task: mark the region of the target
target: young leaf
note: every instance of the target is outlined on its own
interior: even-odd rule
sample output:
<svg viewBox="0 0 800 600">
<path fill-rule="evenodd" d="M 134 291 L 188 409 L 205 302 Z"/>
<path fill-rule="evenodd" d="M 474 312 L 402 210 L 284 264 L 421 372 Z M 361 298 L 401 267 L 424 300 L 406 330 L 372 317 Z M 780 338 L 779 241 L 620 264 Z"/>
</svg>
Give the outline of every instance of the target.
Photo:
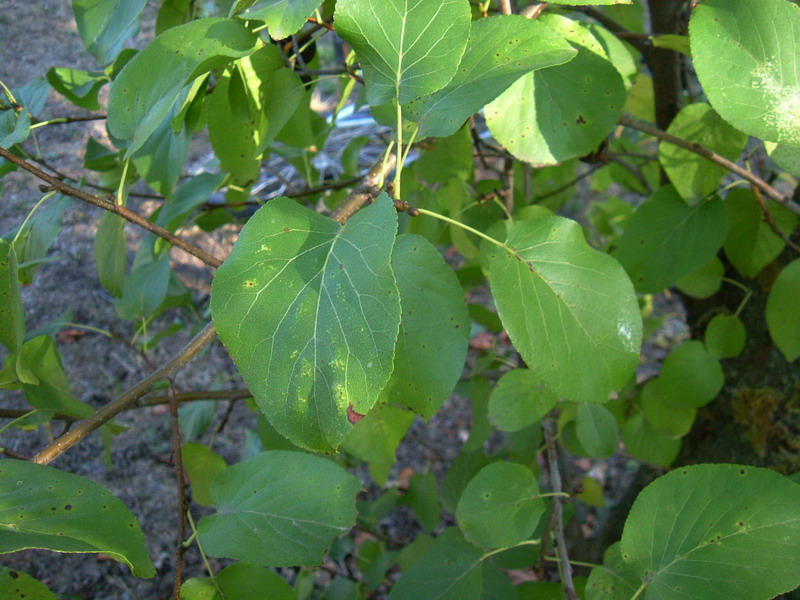
<svg viewBox="0 0 800 600">
<path fill-rule="evenodd" d="M 403 107 L 406 117 L 419 123 L 418 137 L 436 136 L 445 138 L 456 132 L 471 115 L 496 98 L 521 76 L 531 71 L 568 62 L 577 52 L 563 38 L 544 24 L 516 15 L 500 15 L 478 20 L 473 23 L 469 41 L 456 73 L 446 86 L 430 95 L 414 100 Z"/>
<path fill-rule="evenodd" d="M 708 0 L 697 6 L 690 21 L 690 37 L 693 62 L 702 86 L 711 104 L 722 117 L 743 132 L 768 141 L 800 145 L 800 56 L 798 52 L 796 32 L 800 29 L 800 7 L 786 0 Z"/>
<path fill-rule="evenodd" d="M 660 376 L 647 381 L 642 390 L 641 397 L 641 405 L 644 416 L 649 425 L 675 438 L 683 437 L 689 432 L 695 420 L 697 413 L 697 408 L 684 406 L 679 403 L 680 399 L 681 389 L 673 390 Z"/>
<path fill-rule="evenodd" d="M 594 37 L 586 34 L 586 27 L 575 21 L 558 15 L 542 15 L 538 20 L 562 34 L 578 52 L 569 62 L 524 75 L 495 100 L 486 106 L 485 112 L 488 126 L 493 136 L 518 159 L 538 165 L 550 165 L 592 153 L 614 128 L 623 108 L 626 90 L 621 75 L 607 57 Z"/>
<path fill-rule="evenodd" d="M 800 529 L 800 486 L 771 470 L 727 464 L 689 466 L 674 470 L 646 487 L 637 498 L 626 520 L 621 543 L 622 559 L 639 578 L 648 598 L 702 598 L 706 600 L 745 598 L 749 600 L 767 600 L 800 586 L 800 545 L 793 531 Z"/>
<path fill-rule="evenodd" d="M 627 451 L 640 460 L 664 467 L 668 467 L 676 458 L 681 446 L 681 441 L 672 438 L 651 426 L 646 422 L 643 413 L 637 413 L 627 420 L 621 430 L 621 436 Z"/>
<path fill-rule="evenodd" d="M 72 6 L 80 37 L 87 49 L 101 65 L 106 65 L 113 60 L 127 39 L 134 35 L 138 28 L 138 17 L 145 5 L 147 0 L 73 0 Z"/>
<path fill-rule="evenodd" d="M 560 217 L 543 217 L 535 221 L 515 222 L 503 247 L 486 246 L 490 284 L 499 313 L 512 341 L 532 372 L 556 394 L 577 402 L 605 402 L 610 394 L 624 385 L 638 364 L 642 327 L 639 309 L 631 283 L 621 266 L 611 257 L 590 247 L 586 242 L 582 228 L 576 222 Z"/>
<path fill-rule="evenodd" d="M 439 535 L 426 553 L 407 571 L 401 577 L 393 587 L 389 596 L 389 600 L 420 600 L 420 590 L 424 590 L 426 600 L 480 600 L 483 586 L 480 566 L 483 552 L 465 541 L 455 528 L 447 528 Z"/>
<path fill-rule="evenodd" d="M 174 188 L 182 173 L 190 142 L 190 135 L 183 120 L 178 124 L 177 129 L 173 128 L 172 121 L 178 116 L 180 105 L 176 104 L 172 107 L 165 120 L 158 125 L 150 136 L 132 156 L 133 163 L 144 181 L 158 193 L 164 196 L 168 199 L 172 198 Z"/>
<path fill-rule="evenodd" d="M 519 464 L 503 462 L 496 462 L 484 467 L 468 484 L 459 501 L 456 513 L 458 524 L 468 541 L 480 547 L 495 548 L 512 546 L 530 537 L 548 507 L 543 498 L 538 497 L 539 491 L 538 482 L 529 468 Z"/>
<path fill-rule="evenodd" d="M 710 261 L 698 269 L 678 279 L 675 284 L 678 289 L 689 296 L 694 298 L 705 299 L 717 293 L 721 287 L 722 279 L 725 269 L 720 259 L 715 255 Z"/>
<path fill-rule="evenodd" d="M 718 360 L 708 353 L 702 342 L 695 340 L 690 340 L 671 351 L 664 361 L 660 375 L 664 389 L 668 390 L 673 402 L 684 407 L 697 408 L 706 404 L 715 398 L 724 384 L 724 375 Z"/>
<path fill-rule="evenodd" d="M 721 247 L 728 231 L 728 219 L 723 202 L 716 196 L 693 207 L 688 205 L 677 193 L 672 186 L 665 186 L 658 190 L 636 210 L 620 240 L 615 256 L 625 268 L 638 291 L 645 293 L 657 293 L 707 263 Z"/>
<path fill-rule="evenodd" d="M 470 322 L 463 292 L 451 267 L 447 265 L 438 250 L 425 239 L 415 235 L 402 235 L 397 238 L 392 255 L 392 265 L 398 287 L 402 317 L 394 355 L 394 369 L 380 397 L 392 403 L 410 408 L 428 420 L 433 416 L 451 393 L 463 370 L 470 334 Z"/>
<path fill-rule="evenodd" d="M 698 103 L 684 107 L 675 117 L 667 131 L 673 135 L 704 146 L 735 162 L 743 150 L 747 139 L 746 135 L 732 127 L 725 121 L 706 103 Z M 717 189 L 724 176 L 728 173 L 727 169 L 683 148 L 662 141 L 659 145 L 659 161 L 667 174 L 676 190 L 687 203 L 693 206 L 700 202 Z"/>
<path fill-rule="evenodd" d="M 725 201 L 729 217 L 730 227 L 724 246 L 726 256 L 741 274 L 749 278 L 753 278 L 780 254 L 786 244 L 764 219 L 757 199 L 750 189 L 736 189 L 729 192 Z M 766 200 L 766 206 L 772 215 L 775 224 L 788 238 L 798 223 L 798 216 L 772 200 Z"/>
<path fill-rule="evenodd" d="M 43 584 L 25 573 L 19 572 L 0 565 L 0 597 L 11 600 L 16 598 L 28 600 L 58 600 L 54 594 Z"/>
<path fill-rule="evenodd" d="M 470 6 L 468 0 L 445 0 L 434 2 L 426 0 L 338 0 L 336 8 L 334 25 L 338 34 L 354 48 L 363 69 L 370 106 L 390 102 L 405 103 L 443 88 L 454 77 L 466 46 L 470 30 Z"/>
<path fill-rule="evenodd" d="M 527 369 L 520 368 L 511 370 L 501 376 L 492 392 L 489 400 L 488 411 L 489 420 L 501 431 L 511 432 L 523 429 L 540 421 L 556 404 L 557 396 L 544 386 L 534 373 Z"/>
<path fill-rule="evenodd" d="M 226 262 L 216 272 L 212 288 L 211 309 L 216 328 L 265 415 L 281 434 L 305 448 L 326 451 L 334 450 L 352 427 L 349 414 L 365 414 L 374 405 L 392 370 L 392 361 L 400 318 L 400 303 L 390 261 L 397 223 L 396 211 L 388 197 L 382 193 L 374 204 L 358 212 L 343 226 L 286 198 L 273 199 L 247 222 Z"/>
<path fill-rule="evenodd" d="M 269 600 L 297 600 L 297 594 L 283 578 L 274 572 L 256 565 L 240 562 L 227 567 L 215 575 L 216 583 L 222 592 L 225 599 L 236 600 L 257 600 L 261 598 L 269 598 Z"/>
<path fill-rule="evenodd" d="M 205 18 L 165 31 L 127 63 L 112 84 L 108 104 L 108 129 L 115 138 L 130 141 L 125 157 L 130 156 L 139 149 L 169 115 L 185 86 L 195 78 L 234 59 L 250 55 L 257 47 L 257 36 L 236 21 L 216 18 Z"/>
<path fill-rule="evenodd" d="M 360 488 L 359 481 L 325 458 L 297 452 L 269 451 L 226 468 L 217 475 L 211 486 L 212 501 L 218 512 L 202 518 L 197 527 L 203 548 L 209 556 L 231 558 L 253 562 L 266 566 L 293 566 L 319 564 L 325 550 L 333 538 L 347 531 L 354 525 L 356 516 L 355 497 Z"/>
<path fill-rule="evenodd" d="M 148 555 L 139 524 L 122 502 L 101 486 L 87 479 L 46 466 L 24 461 L 3 460 L 0 464 L 0 521 L 3 533 L 0 537 L 0 554 L 32 548 L 40 548 L 63 552 L 100 552 L 129 565 L 136 576 L 148 578 L 155 575 L 155 569 Z"/>
<path fill-rule="evenodd" d="M 238 15 L 239 18 L 247 20 L 262 20 L 267 24 L 270 37 L 274 40 L 283 39 L 299 31 L 308 18 L 320 4 L 322 0 L 259 0 L 244 12 Z"/>
<path fill-rule="evenodd" d="M 788 361 L 794 361 L 800 354 L 800 312 L 797 308 L 797 300 L 800 296 L 800 259 L 796 259 L 784 267 L 771 289 L 767 300 L 766 313 L 767 324 L 771 337 Z"/>
<path fill-rule="evenodd" d="M 224 459 L 203 444 L 193 443 L 186 443 L 181 448 L 183 463 L 191 484 L 192 498 L 199 506 L 211 506 L 212 502 L 210 489 L 213 481 L 217 474 L 227 466 Z"/>
</svg>

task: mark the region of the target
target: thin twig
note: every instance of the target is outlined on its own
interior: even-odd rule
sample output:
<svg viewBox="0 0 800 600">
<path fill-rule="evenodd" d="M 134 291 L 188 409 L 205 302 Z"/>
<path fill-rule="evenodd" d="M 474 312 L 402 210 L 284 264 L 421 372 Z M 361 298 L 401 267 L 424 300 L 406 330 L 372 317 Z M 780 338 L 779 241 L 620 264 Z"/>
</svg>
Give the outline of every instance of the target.
<svg viewBox="0 0 800 600">
<path fill-rule="evenodd" d="M 387 175 L 394 169 L 396 162 L 396 155 L 390 154 L 386 159 L 382 158 L 375 163 L 366 176 L 361 184 L 351 191 L 351 193 L 343 200 L 331 214 L 331 218 L 343 224 L 366 203 L 373 200 L 380 191 L 379 183 L 385 180 Z"/>
<path fill-rule="evenodd" d="M 759 189 L 755 186 L 750 186 L 758 203 L 760 209 L 765 220 L 775 234 L 787 244 L 792 249 L 800 253 L 800 246 L 792 241 L 778 226 Z"/>
<path fill-rule="evenodd" d="M 43 127 L 46 126 L 64 124 L 68 124 L 76 122 L 82 122 L 102 120 L 108 119 L 106 115 L 87 115 L 83 116 L 74 116 L 58 117 L 44 120 L 34 119 L 31 120 L 33 126 Z"/>
<path fill-rule="evenodd" d="M 64 173 L 51 165 L 43 158 L 30 156 L 30 159 L 51 171 L 58 179 L 63 180 L 79 181 L 79 178 L 74 177 Z M 147 199 L 160 200 L 162 201 L 166 199 L 163 195 L 132 192 L 128 191 L 127 196 L 132 197 L 137 197 Z M 90 188 L 112 194 L 117 191 L 113 189 L 84 181 L 83 185 Z"/>
<path fill-rule="evenodd" d="M 537 195 L 536 198 L 537 202 L 541 202 L 541 201 L 556 195 L 566 190 L 575 185 L 580 181 L 606 165 L 605 163 L 597 163 L 590 166 L 588 170 L 569 181 L 561 186 L 542 195 Z"/>
<path fill-rule="evenodd" d="M 664 141 L 685 149 L 701 156 L 721 166 L 738 175 L 758 188 L 769 197 L 778 202 L 794 213 L 800 215 L 800 205 L 780 192 L 758 176 L 716 153 L 701 145 L 675 136 L 648 124 L 624 116 L 618 121 L 622 125 L 652 135 Z"/>
<path fill-rule="evenodd" d="M 558 495 L 553 496 L 554 531 L 561 569 L 561 577 L 564 587 L 567 600 L 579 600 L 572 578 L 572 570 L 568 557 L 563 525 L 563 513 L 562 498 Z M 542 427 L 545 439 L 547 452 L 549 476 L 551 485 L 551 490 L 554 494 L 560 494 L 562 488 L 560 472 L 558 466 L 558 457 L 555 442 L 555 435 L 553 422 L 545 418 L 542 422 Z"/>
<path fill-rule="evenodd" d="M 633 46 L 646 58 L 652 45 L 649 39 L 642 39 L 638 36 L 631 35 L 632 33 L 613 19 L 596 9 L 591 7 L 573 7 L 573 9 L 582 12 L 595 20 L 609 30 L 617 37 L 626 41 Z"/>
<path fill-rule="evenodd" d="M 108 202 L 88 193 L 64 183 L 59 179 L 48 174 L 31 164 L 27 161 L 18 157 L 4 148 L 0 148 L 0 157 L 4 158 L 46 182 L 54 189 L 65 195 L 82 200 L 88 203 L 118 215 L 127 220 L 166 240 L 175 246 L 194 256 L 206 264 L 215 268 L 221 265 L 223 261 L 176 236 L 167 230 L 156 225 L 140 215 L 114 202 Z"/>
<path fill-rule="evenodd" d="M 162 367 L 108 404 L 101 408 L 64 435 L 57 439 L 37 454 L 33 460 L 39 464 L 48 464 L 71 447 L 82 440 L 151 390 L 156 383 L 172 377 L 214 339 L 216 334 L 213 324 L 209 323 L 178 353 L 174 356 Z"/>
<path fill-rule="evenodd" d="M 185 475 L 183 466 L 178 413 L 178 404 L 176 398 L 174 381 L 170 379 L 169 393 L 170 401 L 171 435 L 172 439 L 174 464 L 177 488 L 178 510 L 178 541 L 176 547 L 176 558 L 173 594 L 174 600 L 180 600 L 180 592 L 184 562 L 183 558 L 186 548 L 183 544 L 186 533 L 186 513 L 187 507 L 185 483 L 184 479 Z"/>
</svg>

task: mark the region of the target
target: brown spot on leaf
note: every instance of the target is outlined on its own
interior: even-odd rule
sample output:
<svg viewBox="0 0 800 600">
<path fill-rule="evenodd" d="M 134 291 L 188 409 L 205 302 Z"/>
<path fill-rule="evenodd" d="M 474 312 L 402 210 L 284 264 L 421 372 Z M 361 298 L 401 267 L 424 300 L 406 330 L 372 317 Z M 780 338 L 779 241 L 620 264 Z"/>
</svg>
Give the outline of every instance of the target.
<svg viewBox="0 0 800 600">
<path fill-rule="evenodd" d="M 355 424 L 365 417 L 365 415 L 357 412 L 354 410 L 352 404 L 349 404 L 347 410 L 347 416 L 348 420 L 351 424 Z"/>
</svg>

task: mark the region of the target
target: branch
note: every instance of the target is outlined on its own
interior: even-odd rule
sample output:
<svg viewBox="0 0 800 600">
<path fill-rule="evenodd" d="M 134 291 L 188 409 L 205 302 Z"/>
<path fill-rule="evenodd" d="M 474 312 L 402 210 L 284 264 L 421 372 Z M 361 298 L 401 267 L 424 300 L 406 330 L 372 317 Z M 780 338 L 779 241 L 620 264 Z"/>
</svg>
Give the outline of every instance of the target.
<svg viewBox="0 0 800 600">
<path fill-rule="evenodd" d="M 381 190 L 378 186 L 394 168 L 396 163 L 396 156 L 391 154 L 384 159 L 382 157 L 370 170 L 364 179 L 364 181 L 351 192 L 331 214 L 331 218 L 343 224 L 366 203 L 373 200 Z"/>
<path fill-rule="evenodd" d="M 596 9 L 591 7 L 571 7 L 575 10 L 583 13 L 592 18 L 609 30 L 617 37 L 626 41 L 636 48 L 645 58 L 652 47 L 648 34 L 643 34 L 644 39 L 638 34 L 632 33 L 613 19 Z"/>
<path fill-rule="evenodd" d="M 56 178 L 63 181 L 64 180 L 78 181 L 79 178 L 70 176 L 55 168 L 44 159 L 28 155 L 29 159 L 43 166 L 55 174 Z M 135 197 L 165 201 L 165 196 L 155 194 L 131 192 L 130 191 L 125 194 L 129 197 Z M 87 187 L 112 194 L 118 190 L 83 181 L 83 185 Z"/>
<path fill-rule="evenodd" d="M 60 117 L 44 120 L 32 119 L 32 125 L 31 129 L 38 128 L 51 125 L 66 124 L 77 122 L 82 122 L 108 119 L 106 115 L 86 115 L 84 116 L 72 116 Z"/>
<path fill-rule="evenodd" d="M 784 195 L 765 181 L 754 174 L 729 160 L 701 145 L 675 136 L 648 124 L 624 116 L 618 121 L 622 125 L 652 135 L 664 141 L 685 149 L 701 156 L 721 166 L 738 175 L 755 186 L 768 196 L 796 214 L 800 215 L 800 206 L 790 198 Z"/>
<path fill-rule="evenodd" d="M 778 226 L 762 195 L 757 187 L 753 186 L 752 190 L 765 220 L 775 234 L 787 245 L 795 251 L 800 253 L 800 246 L 792 241 Z"/>
<path fill-rule="evenodd" d="M 65 434 L 53 442 L 34 457 L 33 461 L 39 464 L 48 464 L 71 447 L 79 442 L 131 405 L 151 390 L 155 384 L 165 379 L 170 379 L 184 366 L 188 363 L 206 346 L 213 340 L 216 334 L 213 324 L 209 323 L 177 354 L 162 367 L 120 396 L 94 413 Z"/>
<path fill-rule="evenodd" d="M 562 489 L 560 473 L 558 466 L 558 458 L 555 443 L 555 437 L 552 420 L 546 419 L 541 422 L 546 444 L 551 491 L 555 494 L 553 498 L 553 512 L 555 524 L 554 530 L 561 568 L 561 576 L 567 600 L 579 600 L 572 578 L 572 569 L 568 557 L 563 525 L 563 514 L 562 499 L 560 495 Z"/>
<path fill-rule="evenodd" d="M 183 575 L 184 559 L 183 559 L 186 548 L 183 544 L 185 533 L 187 503 L 184 476 L 185 478 L 181 448 L 181 443 L 178 414 L 178 404 L 176 398 L 174 382 L 170 377 L 169 395 L 170 402 L 171 431 L 175 472 L 177 488 L 178 512 L 178 541 L 176 547 L 176 556 L 175 575 L 173 591 L 173 598 L 180 600 L 180 591 Z"/>
<path fill-rule="evenodd" d="M 511 15 L 512 13 L 511 0 L 498 0 L 500 14 L 505 15 Z"/>
<path fill-rule="evenodd" d="M 64 183 L 59 179 L 48 174 L 26 161 L 18 157 L 4 148 L 0 148 L 0 156 L 48 183 L 51 187 L 64 195 L 79 199 L 113 213 L 129 221 L 166 240 L 175 246 L 194 256 L 206 264 L 215 268 L 221 265 L 222 261 L 149 221 L 140 215 L 124 207 L 113 202 L 109 202 Z"/>
</svg>

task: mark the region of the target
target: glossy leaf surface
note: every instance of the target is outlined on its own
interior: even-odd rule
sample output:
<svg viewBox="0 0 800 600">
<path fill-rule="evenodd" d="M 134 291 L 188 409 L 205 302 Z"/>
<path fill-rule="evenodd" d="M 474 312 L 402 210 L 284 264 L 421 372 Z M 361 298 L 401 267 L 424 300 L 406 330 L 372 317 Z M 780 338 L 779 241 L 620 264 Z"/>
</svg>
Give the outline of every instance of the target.
<svg viewBox="0 0 800 600">
<path fill-rule="evenodd" d="M 195 78 L 234 59 L 249 55 L 256 49 L 257 37 L 236 21 L 207 17 L 167 30 L 126 64 L 111 86 L 108 107 L 108 128 L 113 136 L 130 142 L 125 156 L 130 156 L 143 145 L 168 116 L 187 85 Z"/>
<path fill-rule="evenodd" d="M 372 407 L 389 378 L 400 317 L 400 304 L 390 261 L 397 223 L 395 208 L 384 193 L 375 203 L 357 213 L 343 226 L 286 198 L 273 199 L 247 222 L 226 262 L 218 269 L 213 282 L 211 308 L 216 328 L 262 410 L 278 431 L 297 444 L 315 450 L 334 450 L 352 427 L 348 410 L 364 415 Z"/>
<path fill-rule="evenodd" d="M 211 486 L 212 501 L 218 512 L 202 518 L 197 527 L 204 550 L 209 556 L 233 558 L 266 566 L 290 566 L 320 564 L 323 554 L 333 538 L 349 530 L 354 524 L 356 515 L 355 494 L 360 490 L 360 482 L 329 460 L 300 452 L 268 451 L 226 468 L 217 475 Z"/>
<path fill-rule="evenodd" d="M 122 502 L 101 486 L 87 479 L 46 466 L 24 461 L 4 460 L 0 463 L 0 554 L 31 548 L 42 548 L 62 552 L 100 552 L 129 565 L 137 577 L 152 577 L 156 573 L 147 551 L 139 524 Z"/>
<path fill-rule="evenodd" d="M 680 278 L 703 266 L 713 257 L 722 245 L 728 231 L 728 217 L 723 202 L 717 197 L 692 207 L 688 205 L 671 186 L 665 186 L 655 193 L 637 209 L 620 239 L 615 256 L 625 268 L 638 291 L 645 293 L 657 293 L 672 285 Z"/>
<path fill-rule="evenodd" d="M 338 0 L 334 23 L 337 33 L 353 47 L 364 71 L 368 100 L 371 105 L 397 101 L 404 103 L 443 88 L 455 74 L 466 46 L 470 30 L 470 8 L 468 0 L 445 0 L 434 2 L 422 0 Z"/>
<path fill-rule="evenodd" d="M 470 331 L 470 321 L 463 292 L 451 267 L 446 263 L 437 249 L 424 238 L 414 235 L 402 235 L 397 238 L 392 255 L 392 265 L 399 291 L 402 316 L 394 356 L 394 369 L 381 397 L 391 403 L 410 408 L 429 420 L 438 410 L 452 391 L 462 372 L 466 358 Z"/>
<path fill-rule="evenodd" d="M 676 469 L 647 486 L 637 498 L 626 520 L 621 543 L 622 558 L 637 575 L 646 589 L 643 598 L 667 598 L 767 600 L 800 585 L 800 538 L 796 534 L 800 526 L 800 486 L 770 470 L 728 464 L 712 465 L 708 464 Z"/>
<path fill-rule="evenodd" d="M 534 221 L 514 222 L 504 246 L 486 246 L 490 284 L 499 314 L 513 343 L 531 370 L 555 393 L 573 401 L 605 402 L 611 392 L 623 386 L 637 365 L 641 340 L 641 318 L 632 285 L 621 266 L 611 257 L 590 247 L 586 242 L 581 227 L 573 221 L 559 217 L 544 217 Z"/>
<path fill-rule="evenodd" d="M 769 141 L 800 145 L 800 49 L 798 45 L 800 26 L 800 7 L 786 0 L 710 0 L 698 5 L 690 20 L 690 37 L 693 62 L 703 88 L 715 110 L 726 120 L 745 133 Z"/>
<path fill-rule="evenodd" d="M 545 500 L 539 497 L 538 481 L 529 468 L 520 464 L 504 462 L 496 462 L 483 468 L 467 485 L 459 501 L 456 513 L 458 524 L 467 540 L 478 546 L 488 548 L 496 548 L 512 546 L 530 537 L 547 507 Z"/>
<path fill-rule="evenodd" d="M 767 301 L 766 314 L 767 324 L 771 337 L 788 361 L 792 361 L 800 355 L 800 314 L 797 303 L 800 296 L 800 259 L 796 259 L 783 268 L 769 293 Z"/>
<path fill-rule="evenodd" d="M 544 24 L 516 15 L 501 15 L 478 20 L 473 23 L 468 44 L 460 64 L 454 76 L 445 87 L 428 96 L 413 101 L 403 107 L 405 117 L 419 122 L 419 137 L 433 136 L 446 137 L 456 132 L 471 115 L 496 98 L 521 76 L 530 71 L 568 62 L 577 53 L 564 39 Z"/>
</svg>

